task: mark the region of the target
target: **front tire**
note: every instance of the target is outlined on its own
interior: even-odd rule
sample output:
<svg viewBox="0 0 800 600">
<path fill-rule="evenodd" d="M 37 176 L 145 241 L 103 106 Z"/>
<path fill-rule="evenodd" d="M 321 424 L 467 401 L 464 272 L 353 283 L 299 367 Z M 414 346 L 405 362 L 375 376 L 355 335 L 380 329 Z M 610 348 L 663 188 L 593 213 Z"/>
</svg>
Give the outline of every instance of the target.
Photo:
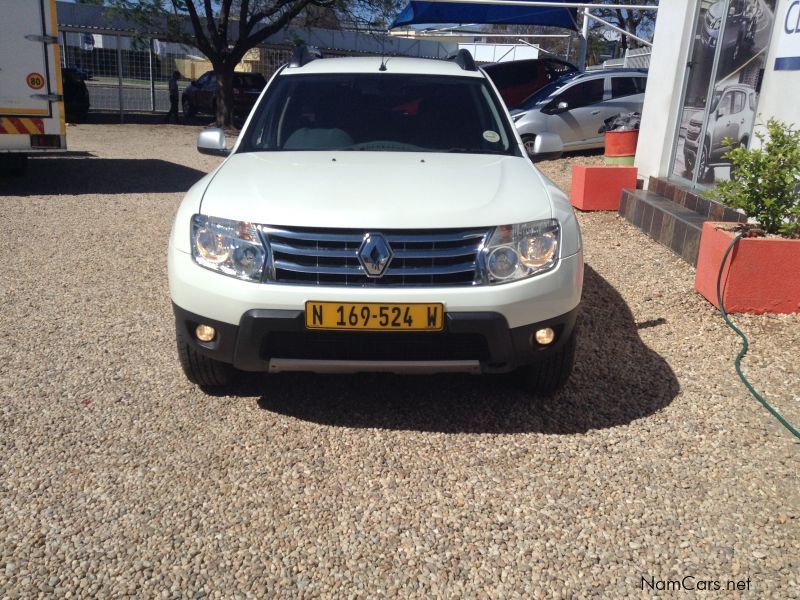
<svg viewBox="0 0 800 600">
<path fill-rule="evenodd" d="M 176 340 L 179 360 L 184 373 L 189 381 L 202 387 L 222 387 L 231 383 L 235 369 L 231 365 L 213 359 L 199 352 L 187 342 L 184 336 L 180 331 L 176 331 Z"/>
<path fill-rule="evenodd" d="M 536 136 L 531 134 L 527 134 L 521 136 L 522 141 L 529 158 L 533 158 L 534 154 L 534 148 Z"/>
<path fill-rule="evenodd" d="M 574 364 L 577 334 L 574 328 L 570 336 L 558 350 L 547 358 L 519 368 L 515 372 L 523 389 L 534 396 L 549 396 L 563 387 L 570 377 Z"/>
<path fill-rule="evenodd" d="M 697 180 L 701 182 L 708 182 L 710 177 L 713 175 L 713 171 L 710 171 L 709 164 L 709 153 L 710 151 L 708 142 L 703 144 L 698 161 L 698 175 Z"/>
</svg>

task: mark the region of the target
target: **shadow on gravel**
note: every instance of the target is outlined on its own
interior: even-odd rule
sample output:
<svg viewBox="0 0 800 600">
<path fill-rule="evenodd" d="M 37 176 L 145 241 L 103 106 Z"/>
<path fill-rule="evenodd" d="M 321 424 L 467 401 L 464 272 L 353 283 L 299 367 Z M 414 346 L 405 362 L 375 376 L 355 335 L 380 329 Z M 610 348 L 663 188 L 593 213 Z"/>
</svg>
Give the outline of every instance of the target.
<svg viewBox="0 0 800 600">
<path fill-rule="evenodd" d="M 73 195 L 98 194 L 163 193 L 184 192 L 207 173 L 186 166 L 158 159 L 116 159 L 94 158 L 88 153 L 75 152 L 59 155 L 30 157 L 25 175 L 16 177 L 0 178 L 0 195 L 28 196 L 67 194 Z"/>
<path fill-rule="evenodd" d="M 325 425 L 455 433 L 511 433 L 538 432 L 552 434 L 570 434 L 623 425 L 656 412 L 669 404 L 679 391 L 677 379 L 666 361 L 640 341 L 633 316 L 619 293 L 587 265 L 575 369 L 572 378 L 563 390 L 550 398 L 531 400 L 503 376 L 444 375 L 440 376 L 401 376 L 367 374 L 355 376 L 319 376 L 307 374 L 288 374 L 253 377 L 225 393 L 244 396 L 260 396 L 258 403 L 262 409 Z"/>
</svg>

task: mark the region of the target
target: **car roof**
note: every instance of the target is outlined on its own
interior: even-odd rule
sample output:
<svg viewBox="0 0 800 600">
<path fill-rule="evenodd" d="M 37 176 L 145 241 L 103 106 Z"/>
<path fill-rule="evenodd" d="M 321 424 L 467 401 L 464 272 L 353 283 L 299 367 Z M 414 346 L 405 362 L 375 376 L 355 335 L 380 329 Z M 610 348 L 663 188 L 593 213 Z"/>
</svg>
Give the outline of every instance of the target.
<svg viewBox="0 0 800 600">
<path fill-rule="evenodd" d="M 622 68 L 614 68 L 610 69 L 600 69 L 588 71 L 579 74 L 575 79 L 586 79 L 594 77 L 603 77 L 609 75 L 630 75 L 647 76 L 648 72 L 646 69 Z"/>
<path fill-rule="evenodd" d="M 317 59 L 311 61 L 300 67 L 288 67 L 281 72 L 281 76 L 287 76 L 307 74 L 364 73 L 380 73 L 381 63 L 385 64 L 385 74 L 417 74 L 481 78 L 485 77 L 479 70 L 473 71 L 462 69 L 455 61 L 435 59 L 369 56 L 371 57 L 346 57 Z"/>
</svg>

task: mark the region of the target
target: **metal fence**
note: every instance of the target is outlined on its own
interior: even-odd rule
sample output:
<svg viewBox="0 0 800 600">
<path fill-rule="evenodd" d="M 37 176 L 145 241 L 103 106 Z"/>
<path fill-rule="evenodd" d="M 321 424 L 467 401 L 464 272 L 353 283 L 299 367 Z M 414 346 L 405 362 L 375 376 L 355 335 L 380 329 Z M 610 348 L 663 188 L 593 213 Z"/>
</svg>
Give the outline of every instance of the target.
<svg viewBox="0 0 800 600">
<path fill-rule="evenodd" d="M 648 69 L 650 64 L 650 59 L 652 52 L 652 48 L 646 48 L 630 49 L 626 51 L 626 54 L 624 58 L 624 67 Z"/>
<path fill-rule="evenodd" d="M 169 110 L 168 79 L 173 71 L 178 70 L 184 77 L 179 84 L 180 93 L 192 81 L 213 68 L 210 61 L 196 48 L 151 37 L 138 37 L 110 32 L 98 32 L 61 25 L 62 67 L 74 68 L 83 72 L 89 92 L 91 111 L 118 111 L 121 116 L 128 112 L 165 112 Z M 458 46 L 408 40 L 382 39 L 360 33 L 311 29 L 302 31 L 307 42 L 322 47 L 326 56 L 343 56 L 387 53 L 423 56 L 445 57 Z M 266 44 L 250 49 L 237 67 L 237 71 L 260 73 L 267 79 L 282 65 L 290 59 L 294 46 L 290 41 L 285 44 Z M 329 47 L 339 45 L 341 49 Z"/>
<path fill-rule="evenodd" d="M 652 52 L 652 48 L 639 48 L 637 49 L 627 49 L 624 58 L 615 59 L 611 59 L 604 61 L 602 66 L 606 69 L 611 68 L 633 68 L 648 69 Z"/>
<path fill-rule="evenodd" d="M 152 38 L 142 39 L 128 36 L 75 31 L 61 31 L 62 66 L 78 69 L 83 73 L 89 91 L 91 110 L 97 111 L 134 112 L 165 112 L 169 109 L 168 78 L 173 71 L 177 70 L 184 76 L 179 85 L 180 92 L 193 80 L 212 68 L 210 61 L 197 49 Z M 236 70 L 256 72 L 268 77 L 291 57 L 292 47 L 265 46 L 252 49 Z"/>
</svg>

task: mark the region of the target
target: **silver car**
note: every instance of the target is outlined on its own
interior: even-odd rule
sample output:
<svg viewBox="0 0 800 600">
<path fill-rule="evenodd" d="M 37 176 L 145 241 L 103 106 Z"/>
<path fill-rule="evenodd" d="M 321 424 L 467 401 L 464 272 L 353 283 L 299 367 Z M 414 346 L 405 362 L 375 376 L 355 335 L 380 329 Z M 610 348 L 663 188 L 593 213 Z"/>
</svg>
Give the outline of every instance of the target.
<svg viewBox="0 0 800 600">
<path fill-rule="evenodd" d="M 536 136 L 546 131 L 560 136 L 565 151 L 604 148 L 604 137 L 598 130 L 606 119 L 620 113 L 631 112 L 641 112 L 646 88 L 647 72 L 639 69 L 608 69 L 581 73 L 568 74 L 548 84 L 527 98 L 510 112 L 529 154 L 532 154 Z"/>
</svg>

